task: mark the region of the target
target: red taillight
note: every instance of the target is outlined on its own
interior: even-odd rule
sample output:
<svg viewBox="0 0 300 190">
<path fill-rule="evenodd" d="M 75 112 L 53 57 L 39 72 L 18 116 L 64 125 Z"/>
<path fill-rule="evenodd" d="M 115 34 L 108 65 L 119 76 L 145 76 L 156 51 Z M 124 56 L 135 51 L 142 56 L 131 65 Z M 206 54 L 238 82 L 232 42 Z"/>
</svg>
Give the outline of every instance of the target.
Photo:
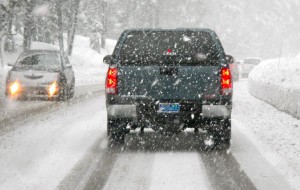
<svg viewBox="0 0 300 190">
<path fill-rule="evenodd" d="M 117 85 L 118 79 L 117 74 L 118 74 L 117 72 L 117 68 L 109 68 L 107 73 L 106 84 L 106 92 L 109 94 L 117 94 Z"/>
<path fill-rule="evenodd" d="M 222 68 L 221 71 L 221 94 L 230 94 L 232 91 L 232 82 L 231 73 L 229 68 Z"/>
</svg>

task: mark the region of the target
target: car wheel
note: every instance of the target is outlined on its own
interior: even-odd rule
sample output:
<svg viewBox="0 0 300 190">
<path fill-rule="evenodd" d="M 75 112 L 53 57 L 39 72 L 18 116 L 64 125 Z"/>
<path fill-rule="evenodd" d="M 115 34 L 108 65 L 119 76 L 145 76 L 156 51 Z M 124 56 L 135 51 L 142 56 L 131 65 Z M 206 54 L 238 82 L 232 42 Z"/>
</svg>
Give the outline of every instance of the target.
<svg viewBox="0 0 300 190">
<path fill-rule="evenodd" d="M 231 119 L 229 118 L 227 119 L 221 120 L 219 123 L 219 127 L 218 127 L 210 132 L 211 136 L 213 136 L 214 141 L 216 149 L 217 148 L 223 148 L 227 149 L 230 147 L 231 139 Z"/>
<path fill-rule="evenodd" d="M 70 89 L 69 87 L 68 95 L 68 99 L 72 99 L 74 96 L 74 91 L 75 83 L 72 83 Z"/>
<path fill-rule="evenodd" d="M 66 101 L 67 95 L 67 89 L 65 83 L 63 82 L 60 86 L 59 90 L 59 94 L 57 100 L 60 101 Z"/>
<path fill-rule="evenodd" d="M 108 143 L 111 145 L 120 144 L 124 144 L 125 140 L 125 133 L 124 126 L 125 128 L 125 123 L 122 122 L 122 120 L 112 119 L 108 119 L 107 122 L 107 131 Z"/>
</svg>

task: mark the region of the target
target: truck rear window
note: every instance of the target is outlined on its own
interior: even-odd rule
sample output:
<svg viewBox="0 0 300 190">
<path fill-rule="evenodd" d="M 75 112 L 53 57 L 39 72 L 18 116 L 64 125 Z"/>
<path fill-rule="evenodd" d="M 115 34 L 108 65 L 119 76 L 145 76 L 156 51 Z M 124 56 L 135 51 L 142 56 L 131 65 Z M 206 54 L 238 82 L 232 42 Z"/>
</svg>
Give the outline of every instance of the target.
<svg viewBox="0 0 300 190">
<path fill-rule="evenodd" d="M 208 32 L 203 31 L 197 32 L 199 31 L 132 31 L 127 35 L 120 52 L 120 56 L 121 64 L 130 65 L 150 65 L 157 64 L 159 65 L 164 64 L 168 65 L 172 64 L 177 65 L 217 65 L 219 61 L 219 54 L 216 43 Z"/>
</svg>

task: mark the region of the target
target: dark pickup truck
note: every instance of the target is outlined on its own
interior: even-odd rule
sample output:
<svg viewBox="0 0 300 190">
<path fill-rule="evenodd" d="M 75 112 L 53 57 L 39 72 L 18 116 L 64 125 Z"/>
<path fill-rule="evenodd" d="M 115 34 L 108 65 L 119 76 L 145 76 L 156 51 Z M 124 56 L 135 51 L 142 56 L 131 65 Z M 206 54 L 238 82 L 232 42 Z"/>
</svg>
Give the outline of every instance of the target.
<svg viewBox="0 0 300 190">
<path fill-rule="evenodd" d="M 194 128 L 197 133 L 199 128 L 206 130 L 216 143 L 230 146 L 231 130 L 232 88 L 231 74 L 222 45 L 216 34 L 212 30 L 206 29 L 132 29 L 124 31 L 119 39 L 112 55 L 109 55 L 104 58 L 104 63 L 109 64 L 106 81 L 107 125 L 108 140 L 112 143 L 123 143 L 126 134 L 132 129 L 141 128 L 141 134 L 145 128 L 149 127 L 156 131 L 165 134 L 175 134 L 180 132 L 187 128 Z"/>
</svg>

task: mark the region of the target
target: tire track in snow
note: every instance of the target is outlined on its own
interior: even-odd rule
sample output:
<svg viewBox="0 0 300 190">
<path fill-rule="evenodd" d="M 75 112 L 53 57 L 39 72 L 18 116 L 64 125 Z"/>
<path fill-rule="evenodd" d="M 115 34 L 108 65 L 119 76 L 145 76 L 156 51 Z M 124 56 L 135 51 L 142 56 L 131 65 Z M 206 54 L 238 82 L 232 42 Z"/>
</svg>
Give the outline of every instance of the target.
<svg viewBox="0 0 300 190">
<path fill-rule="evenodd" d="M 104 188 L 106 190 L 114 189 L 131 190 L 140 190 L 149 189 L 151 181 L 151 174 L 153 163 L 154 158 L 154 154 L 150 153 L 144 153 L 131 151 L 129 152 L 125 151 L 121 152 L 117 160 Z"/>
<path fill-rule="evenodd" d="M 92 147 L 86 154 L 81 161 L 79 161 L 68 176 L 66 176 L 64 180 L 60 182 L 60 185 L 56 188 L 61 190 L 74 189 L 74 190 L 79 189 L 102 189 L 105 184 L 108 177 L 116 159 L 117 154 L 120 150 L 120 147 L 115 147 L 111 149 L 107 147 L 106 134 L 100 138 L 96 142 Z"/>
<path fill-rule="evenodd" d="M 239 164 L 235 159 L 231 153 L 226 152 L 226 149 L 221 151 L 211 151 L 203 152 L 199 153 L 207 172 L 212 188 L 212 189 L 217 190 L 231 189 L 250 190 L 255 190 L 255 187 L 247 176 L 241 168 Z"/>
<path fill-rule="evenodd" d="M 156 133 L 145 130 L 145 135 L 141 136 L 136 133 L 131 133 L 126 136 L 126 141 L 124 146 L 118 146 L 111 148 L 107 147 L 107 141 L 102 139 L 98 141 L 90 152 L 77 166 L 73 171 L 73 173 L 62 182 L 59 189 L 115 189 L 119 188 L 126 189 L 200 189 L 214 189 L 218 190 L 229 189 L 240 189 L 251 190 L 256 188 L 244 171 L 232 153 L 222 150 L 204 150 L 203 134 L 195 134 L 190 132 L 184 133 L 171 137 L 162 136 Z M 239 139 L 236 143 L 241 143 Z"/>
</svg>

